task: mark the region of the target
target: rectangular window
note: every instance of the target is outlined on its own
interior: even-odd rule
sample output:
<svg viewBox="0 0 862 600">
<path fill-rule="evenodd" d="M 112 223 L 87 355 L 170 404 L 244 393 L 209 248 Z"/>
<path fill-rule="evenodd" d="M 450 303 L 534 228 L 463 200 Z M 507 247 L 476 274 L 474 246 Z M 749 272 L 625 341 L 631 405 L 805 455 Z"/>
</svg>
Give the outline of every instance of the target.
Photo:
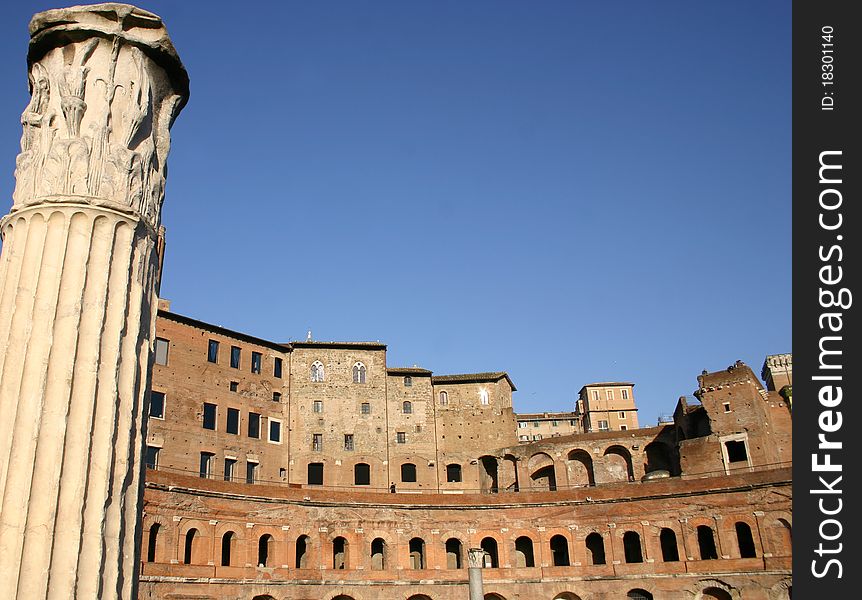
<svg viewBox="0 0 862 600">
<path fill-rule="evenodd" d="M 153 469 L 158 469 L 158 461 L 160 448 L 148 445 L 146 448 L 146 455 L 145 460 L 146 468 Z"/>
<path fill-rule="evenodd" d="M 271 443 L 281 444 L 281 428 L 282 422 L 276 419 L 270 418 L 269 421 L 269 436 L 268 441 Z"/>
<path fill-rule="evenodd" d="M 540 426 L 540 422 L 539 421 L 535 421 L 533 422 L 532 423 L 534 428 L 538 428 Z"/>
<path fill-rule="evenodd" d="M 217 410 L 217 405 L 209 403 L 204 403 L 203 410 L 203 429 L 216 430 Z"/>
<path fill-rule="evenodd" d="M 169 340 L 161 338 L 156 338 L 155 343 L 155 364 L 166 366 L 168 363 Z"/>
<path fill-rule="evenodd" d="M 237 392 L 238 390 L 238 382 L 234 381 L 231 381 L 229 385 L 230 387 L 230 391 L 233 392 Z"/>
<path fill-rule="evenodd" d="M 282 358 L 276 357 L 274 359 L 274 371 L 273 376 L 277 378 L 282 378 L 282 369 L 283 365 Z"/>
<path fill-rule="evenodd" d="M 405 444 L 406 442 L 406 432 L 396 432 L 396 443 L 401 444 Z"/>
<path fill-rule="evenodd" d="M 606 397 L 609 401 L 614 399 L 614 395 L 613 390 L 606 390 Z"/>
<path fill-rule="evenodd" d="M 224 458 L 224 481 L 232 481 L 234 477 L 235 471 L 235 467 L 237 460 L 232 458 Z"/>
<path fill-rule="evenodd" d="M 569 425 L 573 427 L 577 426 L 576 425 L 576 420 L 569 420 Z"/>
<path fill-rule="evenodd" d="M 538 435 L 533 435 L 532 439 L 535 440 L 540 440 L 542 439 L 542 435 L 540 434 L 536 434 Z"/>
<path fill-rule="evenodd" d="M 313 412 L 316 413 L 322 413 L 323 411 L 323 402 L 321 401 L 313 401 Z"/>
<path fill-rule="evenodd" d="M 559 424 L 558 421 L 554 420 L 552 420 L 551 425 L 552 423 L 552 427 L 558 427 Z"/>
<path fill-rule="evenodd" d="M 599 391 L 597 390 L 593 390 L 593 400 L 598 401 L 599 399 Z"/>
<path fill-rule="evenodd" d="M 518 437 L 520 441 L 529 441 L 529 436 L 527 435 L 522 435 Z"/>
<path fill-rule="evenodd" d="M 354 451 L 354 438 L 353 434 L 344 434 L 344 449 L 347 451 Z"/>
<path fill-rule="evenodd" d="M 236 346 L 232 346 L 231 349 L 230 363 L 230 367 L 238 369 L 240 366 L 241 348 Z"/>
<path fill-rule="evenodd" d="M 624 424 L 619 426 L 621 431 L 626 431 L 628 428 L 628 426 Z"/>
<path fill-rule="evenodd" d="M 403 380 L 404 386 L 408 387 L 412 386 L 413 381 L 411 376 L 405 376 Z"/>
<path fill-rule="evenodd" d="M 232 434 L 239 435 L 239 430 L 240 410 L 233 408 L 227 408 L 227 418 L 226 431 L 228 434 Z"/>
<path fill-rule="evenodd" d="M 246 478 L 246 484 L 254 484 L 258 479 L 258 470 L 259 464 L 251 461 L 247 461 Z"/>
<path fill-rule="evenodd" d="M 626 419 L 626 412 L 624 411 L 619 411 L 618 414 L 618 418 L 623 420 Z"/>
<path fill-rule="evenodd" d="M 262 357 L 261 353 L 257 352 L 252 352 L 251 365 L 251 372 L 255 374 L 261 374 Z"/>
<path fill-rule="evenodd" d="M 164 419 L 164 409 L 165 393 L 155 391 L 151 391 L 150 396 L 150 404 L 149 415 L 151 418 Z"/>
<path fill-rule="evenodd" d="M 214 454 L 207 452 L 200 452 L 200 467 L 199 474 L 201 478 L 209 478 L 211 474 L 212 465 Z"/>
<path fill-rule="evenodd" d="M 273 392 L 272 400 L 275 402 L 280 402 L 282 397 L 282 394 L 279 392 Z"/>
<path fill-rule="evenodd" d="M 361 404 L 361 411 L 360 409 L 361 414 L 366 414 L 366 415 L 371 413 L 371 407 L 370 403 L 365 402 Z"/>
<path fill-rule="evenodd" d="M 315 433 L 312 440 L 312 451 L 322 451 L 323 447 L 323 434 Z"/>
<path fill-rule="evenodd" d="M 731 412 L 731 406 L 729 402 L 724 402 L 726 403 L 723 403 L 724 412 L 727 413 Z"/>
<path fill-rule="evenodd" d="M 208 362 L 213 363 L 217 363 L 218 356 L 219 342 L 214 340 L 209 340 L 208 345 L 208 353 L 207 358 Z"/>
<path fill-rule="evenodd" d="M 609 430 L 608 420 L 599 420 L 598 423 L 598 427 L 600 431 L 605 431 Z"/>
<path fill-rule="evenodd" d="M 628 391 L 627 389 L 622 389 L 621 392 L 621 396 L 623 400 L 627 400 L 629 398 Z"/>
<path fill-rule="evenodd" d="M 521 428 L 525 428 L 527 427 L 527 423 L 525 422 L 518 422 L 518 427 Z"/>
<path fill-rule="evenodd" d="M 248 419 L 248 438 L 260 439 L 260 419 L 261 415 L 253 412 L 249 412 Z"/>
</svg>

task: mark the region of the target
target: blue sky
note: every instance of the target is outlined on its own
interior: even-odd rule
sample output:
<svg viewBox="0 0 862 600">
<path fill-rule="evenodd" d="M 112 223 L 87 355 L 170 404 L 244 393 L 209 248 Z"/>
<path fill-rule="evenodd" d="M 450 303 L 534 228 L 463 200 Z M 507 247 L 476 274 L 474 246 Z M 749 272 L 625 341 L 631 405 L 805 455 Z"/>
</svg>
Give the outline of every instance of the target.
<svg viewBox="0 0 862 600">
<path fill-rule="evenodd" d="M 791 2 L 452 2 L 207 2 L 158 0 L 139 5 L 162 16 L 191 77 L 191 100 L 175 124 L 163 221 L 169 235 L 162 293 L 179 313 L 273 340 L 304 339 L 308 327 L 320 340 L 378 340 L 388 343 L 390 366 L 418 365 L 442 373 L 507 370 L 518 387 L 516 411 L 570 410 L 580 386 L 594 381 L 633 380 L 643 426 L 672 411 L 678 396 L 692 393 L 701 369 L 718 370 L 741 358 L 759 374 L 765 355 L 791 351 Z M 5 8 L 0 27 L 0 165 L 0 193 L 10 204 L 21 113 L 28 100 L 25 59 L 28 19 L 55 3 L 18 1 Z"/>
</svg>

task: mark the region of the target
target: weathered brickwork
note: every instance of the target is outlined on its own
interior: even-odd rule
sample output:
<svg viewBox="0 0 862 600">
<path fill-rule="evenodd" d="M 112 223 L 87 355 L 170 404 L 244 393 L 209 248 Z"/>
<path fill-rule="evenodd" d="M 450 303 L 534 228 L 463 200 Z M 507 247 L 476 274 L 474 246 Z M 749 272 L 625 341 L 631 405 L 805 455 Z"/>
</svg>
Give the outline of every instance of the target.
<svg viewBox="0 0 862 600">
<path fill-rule="evenodd" d="M 744 363 L 699 376 L 695 398 L 680 398 L 672 423 L 656 427 L 574 433 L 518 443 L 518 416 L 512 411 L 513 382 L 502 372 L 439 376 L 418 367 L 386 367 L 386 346 L 377 342 L 269 342 L 162 311 L 156 332 L 168 345 L 153 373 L 152 390 L 165 393 L 160 417 L 150 417 L 149 445 L 160 447 L 156 469 L 147 470 L 140 598 L 191 598 L 277 600 L 455 600 L 467 596 L 466 549 L 484 548 L 486 600 L 653 598 L 786 600 L 790 595 L 792 504 L 789 406 L 777 392 L 765 389 Z M 602 411 L 628 410 L 625 421 L 636 424 L 631 384 L 594 384 L 600 392 L 627 386 L 630 409 L 608 404 Z M 248 435 L 250 415 L 260 415 L 259 439 Z M 205 428 L 204 402 L 215 416 L 214 429 Z M 228 408 L 238 420 L 238 433 L 228 432 Z M 201 453 L 212 455 L 208 473 L 201 473 Z M 225 481 L 224 467 L 235 460 L 233 480 Z M 231 347 L 239 348 L 239 366 L 231 367 Z M 280 423 L 275 441 L 269 427 Z M 219 342 L 215 358 L 210 342 Z"/>
</svg>

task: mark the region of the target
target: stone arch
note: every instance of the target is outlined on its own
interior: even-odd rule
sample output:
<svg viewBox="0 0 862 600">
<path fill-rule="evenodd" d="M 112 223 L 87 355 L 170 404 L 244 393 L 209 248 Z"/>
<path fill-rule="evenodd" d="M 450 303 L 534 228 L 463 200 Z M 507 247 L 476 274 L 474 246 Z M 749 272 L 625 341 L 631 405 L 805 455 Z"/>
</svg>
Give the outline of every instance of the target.
<svg viewBox="0 0 862 600">
<path fill-rule="evenodd" d="M 228 530 L 221 535 L 220 557 L 220 566 L 232 566 L 236 559 L 236 553 L 238 536 L 234 531 Z"/>
<path fill-rule="evenodd" d="M 485 568 L 499 568 L 499 549 L 497 540 L 493 537 L 489 536 L 481 540 L 480 546 L 485 552 L 484 564 Z"/>
<path fill-rule="evenodd" d="M 425 543 L 423 539 L 415 536 L 414 538 L 410 539 L 408 547 L 409 551 L 410 568 L 420 570 L 426 568 L 425 547 Z"/>
<path fill-rule="evenodd" d="M 604 540 L 602 535 L 597 532 L 593 532 L 585 537 L 585 545 L 587 549 L 590 560 L 590 564 L 595 565 L 602 565 L 606 564 L 606 558 Z"/>
<path fill-rule="evenodd" d="M 625 562 L 628 563 L 643 563 L 643 554 L 640 535 L 634 531 L 626 531 L 623 535 L 623 543 Z"/>
<path fill-rule="evenodd" d="M 581 600 L 581 597 L 571 592 L 563 592 L 554 596 L 552 600 Z"/>
<path fill-rule="evenodd" d="M 612 480 L 617 481 L 634 481 L 634 474 L 631 453 L 625 447 L 618 445 L 614 445 L 607 448 L 604 453 L 605 465 L 607 471 Z"/>
<path fill-rule="evenodd" d="M 736 535 L 738 549 L 740 558 L 753 558 L 757 557 L 757 552 L 751 525 L 745 521 L 741 520 L 736 522 L 734 526 Z"/>
<path fill-rule="evenodd" d="M 568 540 L 564 535 L 557 534 L 550 538 L 549 544 L 552 556 L 552 562 L 553 566 L 570 566 L 570 557 Z"/>
<path fill-rule="evenodd" d="M 654 600 L 653 595 L 648 591 L 641 588 L 636 588 L 629 591 L 625 597 L 629 600 Z"/>
<path fill-rule="evenodd" d="M 415 595 L 411 595 L 411 596 L 406 599 L 408 600 L 432 600 L 430 597 L 424 594 L 419 594 Z"/>
<path fill-rule="evenodd" d="M 507 599 L 503 596 L 497 593 L 488 593 L 484 595 L 484 600 L 505 600 Z"/>
<path fill-rule="evenodd" d="M 164 544 L 163 538 L 164 538 L 163 526 L 158 522 L 153 522 L 148 529 L 147 541 L 146 560 L 148 562 L 157 562 L 157 558 L 163 553 L 159 551 Z"/>
<path fill-rule="evenodd" d="M 770 588 L 768 595 L 769 600 L 790 600 L 792 596 L 792 579 L 788 578 L 777 583 Z"/>
<path fill-rule="evenodd" d="M 385 541 L 382 537 L 377 537 L 372 540 L 370 548 L 370 554 L 371 570 L 385 570 L 387 565 L 387 545 Z"/>
<path fill-rule="evenodd" d="M 274 600 L 276 599 L 272 596 L 267 594 L 260 594 L 262 595 L 257 595 L 252 598 L 252 600 Z"/>
<path fill-rule="evenodd" d="M 695 588 L 695 600 L 741 600 L 741 596 L 738 590 L 732 586 L 718 579 L 706 579 L 698 582 Z"/>
<path fill-rule="evenodd" d="M 209 548 L 210 544 L 208 541 L 213 532 L 210 527 L 205 521 L 193 520 L 182 522 L 178 534 L 177 543 L 179 547 L 179 557 L 182 564 L 206 564 L 209 560 Z M 191 560 L 186 562 L 186 557 Z"/>
<path fill-rule="evenodd" d="M 515 540 L 514 563 L 513 567 L 520 568 L 527 568 L 535 566 L 535 562 L 533 544 L 533 540 L 528 536 L 520 536 Z"/>
<path fill-rule="evenodd" d="M 537 452 L 531 456 L 528 462 L 528 468 L 531 474 L 532 488 L 549 491 L 555 491 L 557 486 L 554 461 L 552 457 L 546 453 L 542 452 Z"/>
<path fill-rule="evenodd" d="M 357 600 L 352 596 L 351 596 L 344 594 L 338 594 L 334 596 L 329 600 Z"/>
<path fill-rule="evenodd" d="M 531 472 L 533 472 L 541 468 L 549 466 L 553 466 L 554 462 L 553 458 L 545 452 L 536 452 L 528 459 L 528 467 Z"/>
<path fill-rule="evenodd" d="M 653 441 L 645 446 L 645 452 L 646 460 L 644 464 L 644 472 L 648 473 L 661 470 L 668 471 L 669 474 L 676 475 L 677 471 L 674 464 L 672 451 L 665 443 L 658 441 Z"/>
<path fill-rule="evenodd" d="M 773 554 L 777 556 L 790 556 L 792 547 L 792 526 L 789 518 L 779 517 L 767 529 L 769 539 Z"/>
<path fill-rule="evenodd" d="M 347 539 L 342 536 L 337 536 L 332 541 L 332 568 L 338 570 L 343 570 L 348 568 L 348 556 L 349 544 Z"/>
<path fill-rule="evenodd" d="M 445 541 L 446 563 L 446 569 L 459 569 L 463 568 L 464 557 L 463 554 L 463 545 L 459 538 L 451 537 Z"/>
<path fill-rule="evenodd" d="M 672 528 L 662 528 L 660 532 L 659 539 L 662 555 L 662 560 L 665 562 L 675 562 L 679 561 L 679 554 L 678 543 L 676 533 Z"/>
<path fill-rule="evenodd" d="M 483 493 L 497 493 L 499 488 L 498 471 L 498 465 L 497 458 L 492 456 L 487 455 L 479 458 L 479 474 L 480 488 Z"/>
<path fill-rule="evenodd" d="M 718 558 L 718 556 L 714 532 L 710 526 L 706 525 L 699 525 L 696 529 L 697 539 L 701 560 L 713 560 Z"/>
<path fill-rule="evenodd" d="M 506 454 L 503 458 L 506 468 L 505 470 L 511 474 L 511 480 L 506 486 L 506 490 L 516 492 L 520 490 L 520 485 L 518 469 L 518 460 L 513 454 Z"/>
<path fill-rule="evenodd" d="M 201 544 L 200 541 L 201 537 L 197 528 L 192 527 L 188 529 L 183 537 L 184 548 L 183 553 L 183 564 L 196 564 L 200 552 L 199 548 Z"/>
<path fill-rule="evenodd" d="M 273 536 L 268 533 L 264 533 L 258 538 L 257 551 L 257 565 L 260 567 L 269 567 L 274 563 L 275 553 L 275 541 Z"/>
<path fill-rule="evenodd" d="M 298 569 L 303 569 L 310 568 L 311 563 L 310 552 L 310 537 L 304 534 L 297 537 L 295 544 L 295 554 L 294 567 Z"/>
<path fill-rule="evenodd" d="M 569 452 L 567 456 L 567 468 L 569 480 L 569 485 L 574 487 L 591 486 L 595 486 L 595 482 L 594 467 L 592 457 L 586 450 L 580 449 L 574 449 Z"/>
</svg>

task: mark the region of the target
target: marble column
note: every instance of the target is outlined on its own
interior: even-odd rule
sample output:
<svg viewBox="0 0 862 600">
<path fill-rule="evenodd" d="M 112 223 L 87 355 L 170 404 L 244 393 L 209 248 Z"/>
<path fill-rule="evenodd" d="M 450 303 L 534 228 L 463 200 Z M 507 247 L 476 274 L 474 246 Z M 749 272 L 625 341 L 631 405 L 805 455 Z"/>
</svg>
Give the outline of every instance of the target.
<svg viewBox="0 0 862 600">
<path fill-rule="evenodd" d="M 139 551 L 145 419 L 159 277 L 158 240 L 170 138 L 169 129 L 188 97 L 188 77 L 158 16 L 134 7 L 111 3 L 45 11 L 32 17 L 28 58 L 31 99 L 22 116 L 21 151 L 16 160 L 16 184 L 11 211 L 0 222 L 3 246 L 0 258 L 0 599 L 136 598 Z"/>
</svg>

